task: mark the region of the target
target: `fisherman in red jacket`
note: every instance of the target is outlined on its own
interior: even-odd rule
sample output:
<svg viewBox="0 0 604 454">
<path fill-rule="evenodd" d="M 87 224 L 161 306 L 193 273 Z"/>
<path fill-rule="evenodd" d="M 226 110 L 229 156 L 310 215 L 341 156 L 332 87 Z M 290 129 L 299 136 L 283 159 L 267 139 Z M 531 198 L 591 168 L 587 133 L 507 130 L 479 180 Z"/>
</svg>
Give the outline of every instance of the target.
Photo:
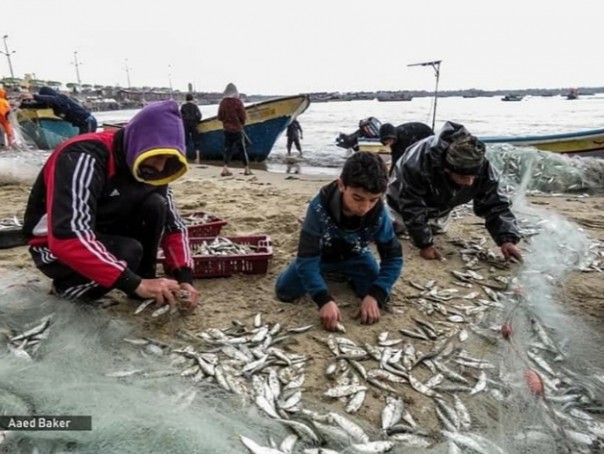
<svg viewBox="0 0 604 454">
<path fill-rule="evenodd" d="M 228 167 L 233 156 L 241 154 L 245 166 L 244 175 L 251 175 L 252 173 L 249 167 L 249 162 L 244 139 L 244 127 L 247 117 L 246 111 L 242 102 L 239 98 L 239 94 L 237 88 L 233 83 L 229 83 L 224 92 L 224 96 L 219 105 L 218 114 L 218 120 L 223 123 L 224 135 L 224 167 L 221 176 L 228 176 L 232 175 Z"/>
<path fill-rule="evenodd" d="M 192 284 L 191 260 L 186 227 L 176 209 L 168 184 L 187 172 L 182 121 L 177 103 L 173 101 L 162 101 L 145 106 L 122 130 L 87 134 L 75 137 L 60 145 L 47 160 L 31 191 L 24 219 L 24 230 L 35 265 L 53 281 L 53 291 L 63 297 L 87 300 L 97 299 L 113 289 L 118 289 L 133 297 L 155 299 L 159 305 L 176 303 L 175 293 L 183 290 L 189 293 L 188 309 L 196 307 L 199 294 Z M 164 267 L 170 278 L 156 278 L 157 253 L 160 243 L 166 258 Z"/>
</svg>

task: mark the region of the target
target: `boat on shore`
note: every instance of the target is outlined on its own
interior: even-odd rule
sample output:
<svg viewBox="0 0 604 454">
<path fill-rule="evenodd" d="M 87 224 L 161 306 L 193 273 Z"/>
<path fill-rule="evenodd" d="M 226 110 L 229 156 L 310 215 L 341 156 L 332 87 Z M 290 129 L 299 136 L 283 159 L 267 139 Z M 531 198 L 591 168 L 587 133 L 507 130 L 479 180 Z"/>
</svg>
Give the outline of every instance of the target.
<svg viewBox="0 0 604 454">
<path fill-rule="evenodd" d="M 516 146 L 534 147 L 539 150 L 570 156 L 593 157 L 604 158 L 604 128 L 556 134 L 540 135 L 514 136 L 479 136 L 478 138 L 486 144 L 508 144 Z M 390 147 L 381 144 L 380 139 L 360 138 L 357 145 L 359 151 L 367 151 L 385 155 L 390 154 Z"/>
<path fill-rule="evenodd" d="M 604 158 L 604 128 L 595 129 L 572 132 L 543 135 L 511 136 L 495 136 L 479 137 L 479 139 L 485 143 L 490 144 L 506 143 L 516 146 L 530 146 L 541 150 L 570 156 L 593 157 Z"/>
<path fill-rule="evenodd" d="M 16 118 L 20 131 L 26 143 L 38 149 L 45 150 L 51 150 L 64 141 L 79 134 L 79 130 L 70 123 L 62 119 L 54 114 L 52 108 L 43 108 L 22 106 L 16 109 Z"/>
<path fill-rule="evenodd" d="M 310 104 L 309 95 L 296 95 L 294 96 L 282 97 L 256 103 L 246 106 L 247 120 L 244 130 L 247 144 L 246 148 L 249 160 L 253 162 L 261 162 L 267 159 L 277 139 L 295 118 L 304 112 Z M 222 160 L 224 147 L 224 131 L 221 123 L 215 115 L 201 121 L 198 125 L 198 140 L 197 147 L 200 151 L 202 161 Z M 106 123 L 102 125 L 104 130 L 124 127 L 125 123 Z M 195 159 L 194 150 L 188 150 L 187 157 L 191 160 Z"/>
</svg>

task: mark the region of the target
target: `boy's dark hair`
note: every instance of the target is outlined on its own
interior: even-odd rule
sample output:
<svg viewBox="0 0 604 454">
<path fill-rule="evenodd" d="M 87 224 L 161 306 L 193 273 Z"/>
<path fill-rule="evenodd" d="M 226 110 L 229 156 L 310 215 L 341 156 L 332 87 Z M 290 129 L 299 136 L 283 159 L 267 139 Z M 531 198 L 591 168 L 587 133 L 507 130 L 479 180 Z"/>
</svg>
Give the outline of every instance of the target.
<svg viewBox="0 0 604 454">
<path fill-rule="evenodd" d="M 193 99 L 193 95 L 191 94 L 187 94 L 186 97 L 186 101 L 192 101 Z"/>
<path fill-rule="evenodd" d="M 360 188 L 370 193 L 377 194 L 385 193 L 388 182 L 388 174 L 386 166 L 384 162 L 379 155 L 369 152 L 357 152 L 346 160 L 340 176 L 342 183 L 347 187 Z"/>
</svg>

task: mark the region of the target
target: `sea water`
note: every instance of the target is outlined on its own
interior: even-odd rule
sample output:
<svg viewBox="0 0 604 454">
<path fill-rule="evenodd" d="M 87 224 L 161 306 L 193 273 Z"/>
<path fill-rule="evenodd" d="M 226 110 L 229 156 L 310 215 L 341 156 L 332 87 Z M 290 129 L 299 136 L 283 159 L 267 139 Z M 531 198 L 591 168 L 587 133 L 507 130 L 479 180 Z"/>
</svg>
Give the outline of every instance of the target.
<svg viewBox="0 0 604 454">
<path fill-rule="evenodd" d="M 519 102 L 503 102 L 500 97 L 488 97 L 468 98 L 456 97 L 438 98 L 435 121 L 435 130 L 439 129 L 445 121 L 454 121 L 465 125 L 470 132 L 478 136 L 544 134 L 567 132 L 604 127 L 602 116 L 604 109 L 604 93 L 588 96 L 581 96 L 575 100 L 567 100 L 565 96 L 542 97 L 529 95 Z M 335 145 L 336 137 L 341 133 L 351 133 L 357 130 L 359 121 L 370 116 L 378 118 L 382 123 L 389 122 L 395 125 L 407 122 L 417 121 L 432 125 L 434 99 L 429 96 L 406 102 L 380 102 L 376 100 L 321 103 L 311 103 L 308 109 L 298 118 L 303 130 L 302 150 L 304 155 L 300 158 L 296 150 L 292 149 L 292 157 L 302 173 L 336 174 L 350 152 Z M 288 162 L 285 133 L 278 138 L 265 166 L 269 171 L 286 172 Z M 99 123 L 129 120 L 139 110 L 119 110 L 94 113 Z M 28 158 L 28 153 L 5 153 L 4 157 L 18 157 L 22 161 L 43 161 L 47 154 Z M 218 105 L 202 105 L 200 109 L 204 119 L 217 115 Z M 495 144 L 488 147 L 493 148 L 502 146 Z"/>
</svg>

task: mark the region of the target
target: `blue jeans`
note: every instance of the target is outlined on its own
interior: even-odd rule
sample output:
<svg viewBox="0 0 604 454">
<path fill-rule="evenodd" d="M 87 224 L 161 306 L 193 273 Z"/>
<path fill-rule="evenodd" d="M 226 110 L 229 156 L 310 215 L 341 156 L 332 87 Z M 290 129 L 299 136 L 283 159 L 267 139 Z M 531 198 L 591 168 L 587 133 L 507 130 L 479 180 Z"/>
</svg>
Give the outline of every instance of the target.
<svg viewBox="0 0 604 454">
<path fill-rule="evenodd" d="M 348 260 L 334 263 L 321 263 L 321 274 L 338 272 L 342 274 L 348 278 L 351 285 L 357 296 L 362 298 L 368 294 L 379 273 L 379 266 L 375 258 L 371 252 L 356 256 Z M 307 290 L 297 271 L 296 262 L 294 261 L 278 276 L 275 289 L 278 298 L 282 301 L 287 302 L 291 302 L 306 294 Z"/>
</svg>

